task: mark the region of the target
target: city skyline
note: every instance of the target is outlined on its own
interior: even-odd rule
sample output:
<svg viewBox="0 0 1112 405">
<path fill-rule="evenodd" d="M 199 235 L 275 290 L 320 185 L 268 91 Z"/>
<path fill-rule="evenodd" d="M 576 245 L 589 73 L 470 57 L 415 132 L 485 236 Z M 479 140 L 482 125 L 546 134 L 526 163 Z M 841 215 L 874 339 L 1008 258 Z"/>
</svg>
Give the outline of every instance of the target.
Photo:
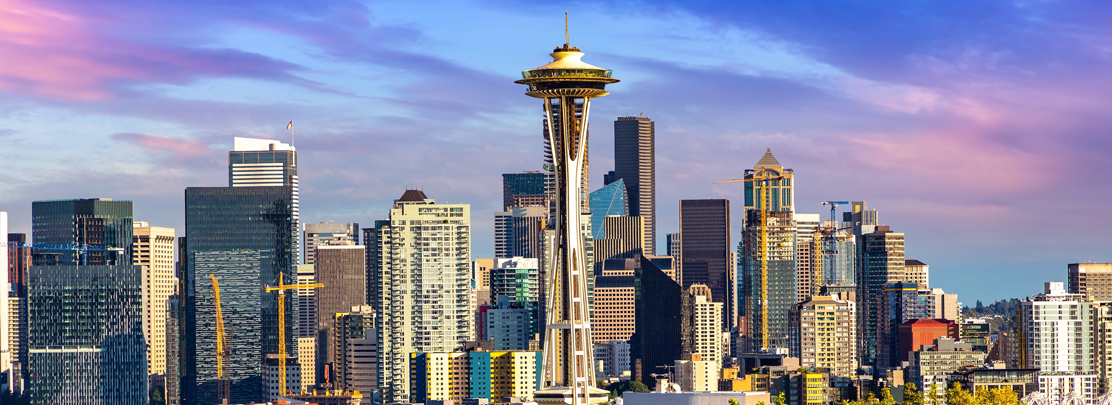
<svg viewBox="0 0 1112 405">
<path fill-rule="evenodd" d="M 907 254 L 932 266 L 932 282 L 960 295 L 964 304 L 1037 294 L 1041 280 L 1065 281 L 1066 263 L 1110 261 L 1099 230 L 1112 223 L 1098 203 L 1110 197 L 1112 181 L 1099 174 L 1112 171 L 1100 152 L 1112 150 L 1103 128 L 1107 62 L 1095 47 L 1109 32 L 1084 16 L 1103 12 L 986 4 L 950 9 L 905 9 L 948 21 L 941 23 L 870 9 L 808 10 L 796 18 L 778 6 L 724 6 L 720 12 L 661 2 L 636 11 L 620 5 L 594 5 L 571 15 L 571 38 L 595 63 L 621 71 L 624 81 L 593 114 L 593 185 L 612 167 L 612 120 L 643 113 L 657 122 L 657 245 L 678 229 L 678 200 L 726 198 L 733 202 L 730 247 L 741 241 L 741 187 L 710 184 L 713 180 L 737 178 L 768 148 L 798 175 L 796 212 L 827 215 L 821 200 L 866 201 L 879 212 L 880 223 L 907 235 Z M 269 7 L 245 3 L 232 10 L 194 6 L 140 6 L 14 1 L 0 15 L 0 48 L 17 63 L 0 68 L 0 142 L 13 147 L 0 150 L 10 180 L 0 186 L 0 211 L 10 212 L 10 232 L 30 233 L 31 201 L 102 197 L 135 202 L 135 219 L 184 232 L 184 188 L 226 185 L 228 151 L 235 136 L 274 139 L 300 147 L 302 223 L 330 220 L 369 224 L 386 216 L 391 201 L 407 188 L 420 187 L 445 203 L 469 203 L 474 211 L 474 257 L 493 257 L 493 213 L 500 211 L 501 174 L 541 169 L 540 113 L 510 81 L 522 68 L 546 62 L 535 50 L 559 45 L 559 8 L 482 2 L 444 5 L 436 16 L 398 4 Z M 1064 65 L 1051 65 L 1043 59 L 1050 48 Z M 415 159 L 403 152 L 426 147 L 425 158 Z M 1065 38 L 1083 30 L 1089 39 Z M 296 137 L 284 128 L 292 118 Z M 997 24 L 974 23 L 991 16 Z"/>
</svg>

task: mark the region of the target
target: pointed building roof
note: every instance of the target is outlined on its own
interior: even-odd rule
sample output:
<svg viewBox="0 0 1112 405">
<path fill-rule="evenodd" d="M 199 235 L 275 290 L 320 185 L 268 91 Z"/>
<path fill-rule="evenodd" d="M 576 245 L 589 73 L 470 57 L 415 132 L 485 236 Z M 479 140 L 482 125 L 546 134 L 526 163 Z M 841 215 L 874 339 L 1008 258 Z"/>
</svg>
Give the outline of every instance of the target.
<svg viewBox="0 0 1112 405">
<path fill-rule="evenodd" d="M 756 169 L 766 167 L 777 168 L 781 168 L 783 167 L 778 161 L 771 153 L 770 148 L 766 148 L 766 152 L 754 167 Z"/>
<path fill-rule="evenodd" d="M 428 199 L 426 195 L 420 190 L 406 190 L 403 194 L 396 202 L 422 202 Z"/>
</svg>

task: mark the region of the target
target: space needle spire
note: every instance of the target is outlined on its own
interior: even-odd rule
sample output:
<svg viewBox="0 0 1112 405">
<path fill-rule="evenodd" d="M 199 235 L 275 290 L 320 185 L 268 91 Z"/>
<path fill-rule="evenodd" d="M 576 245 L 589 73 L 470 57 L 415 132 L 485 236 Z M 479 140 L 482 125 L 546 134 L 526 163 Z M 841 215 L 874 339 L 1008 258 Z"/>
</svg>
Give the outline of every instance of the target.
<svg viewBox="0 0 1112 405">
<path fill-rule="evenodd" d="M 619 81 L 611 77 L 611 71 L 582 62 L 583 53 L 568 42 L 567 17 L 565 12 L 565 44 L 550 53 L 553 61 L 543 66 L 522 72 L 522 79 L 515 82 L 529 86 L 526 95 L 543 100 L 546 132 L 553 150 L 553 161 L 555 176 L 554 219 L 555 239 L 548 241 L 551 254 L 546 259 L 546 325 L 543 356 L 543 388 L 534 394 L 534 400 L 543 405 L 587 405 L 607 402 L 608 392 L 594 386 L 592 338 L 588 304 L 587 269 L 584 235 L 581 230 L 580 206 L 585 158 L 588 141 L 588 120 L 591 99 L 608 95 L 605 86 Z"/>
</svg>

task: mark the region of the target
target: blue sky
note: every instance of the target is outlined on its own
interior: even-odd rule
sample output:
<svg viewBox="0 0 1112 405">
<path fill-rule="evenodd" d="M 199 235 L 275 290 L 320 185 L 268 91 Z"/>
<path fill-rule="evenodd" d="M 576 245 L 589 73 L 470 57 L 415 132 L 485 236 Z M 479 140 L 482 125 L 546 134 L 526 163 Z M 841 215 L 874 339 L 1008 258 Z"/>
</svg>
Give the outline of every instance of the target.
<svg viewBox="0 0 1112 405">
<path fill-rule="evenodd" d="M 643 113 L 657 121 L 658 237 L 676 230 L 679 199 L 728 198 L 735 201 L 733 232 L 736 243 L 741 231 L 740 187 L 710 181 L 738 177 L 768 149 L 797 174 L 798 211 L 825 214 L 822 200 L 866 200 L 884 223 L 907 235 L 908 254 L 931 265 L 933 285 L 959 294 L 964 303 L 1037 294 L 1043 281 L 1064 280 L 1067 262 L 1112 261 L 1111 217 L 1103 203 L 1112 197 L 1110 70 L 1112 39 L 1105 19 L 1112 6 L 1099 2 L 734 2 L 512 2 L 508 1 L 304 2 L 103 2 L 0 0 L 0 127 L 0 210 L 10 211 L 13 231 L 29 231 L 31 200 L 98 197 L 135 200 L 136 218 L 183 231 L 183 188 L 227 184 L 227 152 L 235 135 L 289 140 L 284 124 L 293 119 L 301 160 L 302 220 L 373 223 L 407 187 L 419 187 L 437 201 L 472 204 L 476 258 L 493 254 L 492 213 L 500 208 L 501 173 L 538 169 L 542 163 L 540 105 L 513 82 L 521 70 L 546 64 L 550 50 L 563 42 L 563 11 L 571 15 L 571 42 L 586 52 L 585 62 L 612 69 L 621 81 L 593 105 L 591 151 L 592 189 L 602 186 L 602 174 L 612 168 L 614 117 Z"/>
</svg>

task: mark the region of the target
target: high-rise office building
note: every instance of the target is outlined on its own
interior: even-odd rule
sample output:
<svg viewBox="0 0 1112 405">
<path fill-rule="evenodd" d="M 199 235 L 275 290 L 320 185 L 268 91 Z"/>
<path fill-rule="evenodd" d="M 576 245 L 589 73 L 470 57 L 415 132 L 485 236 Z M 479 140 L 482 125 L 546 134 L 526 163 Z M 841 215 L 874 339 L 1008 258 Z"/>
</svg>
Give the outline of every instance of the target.
<svg viewBox="0 0 1112 405">
<path fill-rule="evenodd" d="M 26 388 L 32 404 L 130 404 L 139 405 L 148 403 L 148 378 L 146 356 L 146 344 L 143 334 L 142 267 L 129 265 L 91 266 L 32 266 L 29 272 L 28 288 L 29 318 L 29 370 Z"/>
<path fill-rule="evenodd" d="M 635 331 L 635 288 L 633 272 L 631 270 L 628 275 L 609 275 L 605 272 L 595 280 L 594 295 L 594 310 L 592 314 L 592 338 L 596 345 L 614 341 L 624 341 L 629 340 Z M 640 258 L 634 259 L 624 259 L 622 261 L 639 262 Z"/>
<path fill-rule="evenodd" d="M 175 275 L 175 232 L 174 228 L 152 227 L 145 221 L 133 221 L 132 264 L 142 266 L 144 270 L 144 314 L 143 329 L 148 345 L 148 372 L 153 375 L 161 375 L 166 373 L 166 332 L 167 300 L 176 290 L 178 281 Z"/>
<path fill-rule="evenodd" d="M 790 315 L 790 356 L 800 358 L 800 366 L 808 368 L 822 368 L 828 370 L 833 376 L 852 377 L 856 375 L 857 365 L 856 342 L 856 304 L 852 301 L 835 299 L 828 296 L 814 296 L 810 300 L 794 305 Z"/>
<path fill-rule="evenodd" d="M 375 308 L 381 308 L 380 275 L 382 274 L 383 264 L 382 248 L 381 243 L 385 238 L 383 233 L 389 228 L 390 220 L 376 220 L 374 223 L 374 228 L 365 228 L 362 230 L 363 234 L 362 243 L 366 248 L 366 255 L 367 259 L 366 264 L 366 295 L 368 304 Z"/>
<path fill-rule="evenodd" d="M 82 244 L 99 247 L 104 247 L 109 250 L 67 251 L 59 250 L 49 251 L 37 250 L 33 251 L 35 265 L 74 265 L 83 264 L 90 265 L 123 264 L 131 263 L 130 252 L 132 241 L 132 202 L 99 198 L 89 199 L 45 201 L 36 201 L 32 203 L 32 237 L 35 244 Z"/>
<path fill-rule="evenodd" d="M 593 240 L 595 261 L 593 267 L 595 273 L 601 273 L 605 260 L 616 259 L 636 259 L 645 253 L 644 226 L 644 217 L 636 216 L 608 216 L 602 221 L 607 231 L 599 238 Z"/>
<path fill-rule="evenodd" d="M 225 327 L 235 333 L 228 341 L 230 355 L 225 358 L 225 374 L 230 380 L 230 402 L 257 402 L 265 400 L 263 390 L 264 356 L 278 353 L 278 313 L 276 293 L 263 293 L 263 284 L 277 285 L 280 274 L 284 280 L 296 280 L 298 229 L 292 210 L 292 187 L 212 187 L 214 188 L 186 188 L 186 242 L 181 254 L 183 264 L 184 334 L 185 369 L 183 373 L 183 400 L 190 404 L 219 403 L 217 398 L 215 309 L 211 275 L 216 275 L 220 286 Z M 294 321 L 296 299 L 285 300 L 287 348 L 295 355 L 298 323 Z"/>
<path fill-rule="evenodd" d="M 180 298 L 179 294 L 173 294 L 167 298 L 165 321 L 165 348 L 166 362 L 164 398 L 167 405 L 181 405 L 181 347 L 181 335 L 179 327 L 181 323 Z"/>
<path fill-rule="evenodd" d="M 918 294 L 918 284 L 905 282 L 896 282 L 888 285 L 886 294 L 881 295 L 878 304 L 880 318 L 877 323 L 876 351 L 877 349 L 876 366 L 880 369 L 896 368 L 900 365 L 899 326 L 904 323 L 911 320 L 933 318 L 933 311 L 925 296 Z"/>
<path fill-rule="evenodd" d="M 592 238 L 597 240 L 605 237 L 605 226 L 604 221 L 606 217 L 613 216 L 629 216 L 627 189 L 623 180 L 619 179 L 618 180 L 603 187 L 595 191 L 590 194 L 592 221 Z"/>
<path fill-rule="evenodd" d="M 329 338 L 332 353 L 329 357 L 334 359 L 330 380 L 335 382 L 337 388 L 370 393 L 377 388 L 377 334 L 374 329 L 374 310 L 369 306 L 352 306 L 349 311 L 334 313 L 334 327 Z"/>
<path fill-rule="evenodd" d="M 1043 374 L 1094 374 L 1096 370 L 1095 354 L 1093 346 L 1094 329 L 1092 303 L 1085 300 L 1085 295 L 1067 293 L 1062 282 L 1046 282 L 1044 286 L 1044 292 L 1020 303 L 1020 362 L 1022 367 L 1040 369 Z"/>
<path fill-rule="evenodd" d="M 771 153 L 769 148 L 752 169 L 746 169 L 744 178 L 745 192 L 745 210 L 751 210 L 786 211 L 794 213 L 794 173 L 792 169 L 785 169 Z"/>
<path fill-rule="evenodd" d="M 636 117 L 620 117 L 614 122 L 615 156 L 615 179 L 623 180 L 628 191 L 629 215 L 644 217 L 645 250 L 651 256 L 656 255 L 655 243 L 656 223 L 655 124 L 650 118 L 642 116 Z"/>
<path fill-rule="evenodd" d="M 670 233 L 666 234 L 666 247 L 668 255 L 674 257 L 677 261 L 681 260 L 680 258 L 681 246 L 681 237 L 679 233 Z"/>
<path fill-rule="evenodd" d="M 328 221 L 315 224 L 304 224 L 305 257 L 304 264 L 315 264 L 316 247 L 324 245 L 349 245 L 358 244 L 359 232 L 359 223 L 336 223 L 332 221 Z"/>
<path fill-rule="evenodd" d="M 737 314 L 736 307 L 736 275 L 731 272 L 733 268 L 730 247 L 730 205 L 728 200 L 720 199 L 682 200 L 679 203 L 680 212 L 679 216 L 681 240 L 680 263 L 677 273 L 685 289 L 694 284 L 705 284 L 711 289 L 713 301 L 724 303 L 723 325 L 721 329 L 729 331 Z"/>
<path fill-rule="evenodd" d="M 541 206 L 526 206 L 524 207 L 512 207 L 501 213 L 495 213 L 495 258 L 507 258 L 516 256 L 539 259 L 543 257 L 543 235 L 548 223 L 548 208 Z"/>
<path fill-rule="evenodd" d="M 332 369 L 338 369 L 343 359 L 336 357 L 336 350 L 332 349 L 339 343 L 332 341 L 336 327 L 335 323 L 337 313 L 346 313 L 353 307 L 363 306 L 366 302 L 365 291 L 365 246 L 355 245 L 322 245 L 316 247 L 316 257 L 314 267 L 316 282 L 325 285 L 317 289 L 316 301 L 317 359 L 317 374 L 323 376 L 323 367 L 330 364 Z M 357 333 L 358 337 L 362 339 L 362 333 Z"/>
<path fill-rule="evenodd" d="M 229 187 L 290 187 L 291 215 L 296 229 L 300 230 L 299 221 L 299 189 L 296 148 L 280 141 L 254 138 L 234 137 L 233 150 L 229 152 Z M 298 264 L 301 257 L 301 247 L 298 242 L 294 247 L 296 255 L 294 265 Z"/>
<path fill-rule="evenodd" d="M 857 257 L 857 248 L 856 237 L 846 228 L 824 227 L 821 231 L 821 259 L 815 263 L 821 263 L 822 273 L 821 284 L 831 286 L 853 286 L 855 282 L 855 273 Z"/>
<path fill-rule="evenodd" d="M 919 288 L 924 289 L 929 288 L 929 266 L 921 261 L 913 259 L 907 259 L 904 263 L 904 273 L 903 281 L 917 284 Z"/>
<path fill-rule="evenodd" d="M 390 212 L 389 224 L 379 227 L 382 264 L 376 280 L 382 293 L 376 312 L 381 346 L 380 387 L 388 401 L 406 402 L 411 399 L 407 382 L 409 374 L 409 354 L 415 352 L 451 352 L 471 336 L 473 318 L 471 306 L 470 208 L 465 204 L 437 204 L 419 190 L 407 190 L 395 203 Z"/>
<path fill-rule="evenodd" d="M 683 360 L 695 351 L 694 324 L 694 297 L 680 284 L 652 263 L 649 259 L 642 257 L 635 272 L 636 288 L 635 299 L 636 331 L 630 340 L 632 379 L 648 384 L 656 383 L 651 374 L 662 372 L 662 367 L 674 366 L 675 360 Z"/>
<path fill-rule="evenodd" d="M 302 379 L 300 387 L 308 388 L 316 384 L 316 355 L 317 347 L 316 343 L 318 330 L 316 326 L 317 318 L 316 305 L 317 289 L 308 288 L 288 291 L 296 300 L 296 320 L 298 324 L 297 349 L 297 362 L 300 367 L 300 375 Z M 311 284 L 316 282 L 315 265 L 311 264 L 302 264 L 297 266 L 297 284 Z M 296 389 L 291 387 L 291 391 L 297 391 Z"/>
<path fill-rule="evenodd" d="M 750 338 L 750 351 L 756 352 L 762 349 L 787 348 L 789 344 L 789 313 L 798 300 L 796 254 L 796 228 L 790 211 L 769 211 L 747 210 L 746 226 L 738 255 L 741 259 L 744 294 L 744 311 Z"/>
<path fill-rule="evenodd" d="M 515 173 L 503 174 L 503 211 L 513 207 L 534 206 L 548 206 L 548 201 L 547 186 L 548 180 L 545 172 L 534 171 L 528 171 L 521 173 Z"/>
<path fill-rule="evenodd" d="M 875 231 L 861 236 L 859 247 L 860 256 L 856 282 L 859 307 L 858 326 L 859 353 L 862 365 L 877 365 L 877 336 L 887 310 L 881 305 L 888 292 L 889 285 L 903 280 L 905 259 L 904 234 L 892 232 L 888 226 L 876 226 Z"/>
<path fill-rule="evenodd" d="M 1082 294 L 1090 301 L 1112 301 L 1112 263 L 1073 263 L 1067 265 L 1068 285 L 1068 292 L 1072 294 Z"/>
<path fill-rule="evenodd" d="M 823 269 L 821 261 L 821 237 L 817 234 L 820 224 L 820 216 L 816 214 L 808 214 L 794 213 L 793 218 L 796 229 L 796 248 L 797 302 L 803 302 L 808 300 L 819 293 L 818 288 L 821 282 Z"/>
</svg>

